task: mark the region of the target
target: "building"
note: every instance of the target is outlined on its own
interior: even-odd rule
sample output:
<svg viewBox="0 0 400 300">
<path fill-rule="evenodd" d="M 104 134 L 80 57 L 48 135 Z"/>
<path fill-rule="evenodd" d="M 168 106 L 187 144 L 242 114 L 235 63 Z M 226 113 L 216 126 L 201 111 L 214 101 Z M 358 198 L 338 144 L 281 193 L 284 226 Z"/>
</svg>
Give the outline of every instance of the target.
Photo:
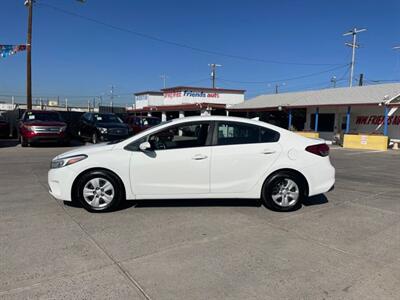
<svg viewBox="0 0 400 300">
<path fill-rule="evenodd" d="M 187 116 L 199 115 L 226 114 L 226 108 L 230 106 L 244 102 L 244 90 L 211 88 L 183 86 L 179 86 L 163 89 L 159 92 L 151 91 L 141 92 L 135 94 L 135 107 L 128 112 L 140 114 L 146 114 L 160 117 L 164 121 L 169 119 Z"/>
<path fill-rule="evenodd" d="M 272 115 L 280 122 L 278 125 L 292 129 L 319 132 L 320 137 L 329 140 L 334 140 L 344 133 L 386 134 L 391 139 L 400 139 L 400 83 L 394 83 L 344 88 L 333 88 L 320 90 L 264 95 L 259 96 L 228 108 L 230 114 L 252 117 L 258 116 L 267 122 Z"/>
</svg>

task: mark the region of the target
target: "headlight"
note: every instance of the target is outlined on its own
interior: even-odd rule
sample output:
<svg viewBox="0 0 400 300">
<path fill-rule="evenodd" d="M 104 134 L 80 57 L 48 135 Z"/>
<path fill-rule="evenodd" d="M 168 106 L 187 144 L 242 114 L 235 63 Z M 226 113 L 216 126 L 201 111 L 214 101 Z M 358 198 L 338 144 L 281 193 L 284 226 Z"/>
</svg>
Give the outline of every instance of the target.
<svg viewBox="0 0 400 300">
<path fill-rule="evenodd" d="M 97 129 L 101 132 L 100 133 L 104 134 L 107 133 L 107 128 L 99 128 Z"/>
<path fill-rule="evenodd" d="M 51 169 L 59 168 L 73 164 L 78 162 L 87 158 L 87 155 L 76 155 L 78 156 L 74 156 L 63 158 L 52 160 L 51 165 Z"/>
<path fill-rule="evenodd" d="M 60 127 L 60 132 L 62 132 L 66 131 L 67 126 L 64 126 Z"/>
</svg>

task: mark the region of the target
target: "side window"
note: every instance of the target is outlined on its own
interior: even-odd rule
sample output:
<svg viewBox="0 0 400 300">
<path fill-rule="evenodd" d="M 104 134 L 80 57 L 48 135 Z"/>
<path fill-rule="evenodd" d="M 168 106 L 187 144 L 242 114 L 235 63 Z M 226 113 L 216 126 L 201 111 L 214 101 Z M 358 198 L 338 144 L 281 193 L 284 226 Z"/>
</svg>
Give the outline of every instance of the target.
<svg viewBox="0 0 400 300">
<path fill-rule="evenodd" d="M 259 131 L 258 127 L 245 124 L 228 122 L 227 123 L 221 122 L 218 124 L 217 141 L 217 145 L 231 145 L 238 144 L 259 143 Z"/>
<path fill-rule="evenodd" d="M 269 143 L 276 142 L 279 140 L 280 136 L 281 135 L 277 132 L 273 130 L 266 128 L 264 128 L 260 127 L 260 143 Z"/>
<path fill-rule="evenodd" d="M 160 132 L 154 134 L 149 137 L 149 142 L 154 150 L 162 150 L 183 148 L 200 147 L 205 146 L 210 126 L 209 123 L 194 123 L 190 124 L 184 124 L 171 127 Z"/>
<path fill-rule="evenodd" d="M 253 125 L 231 122 L 219 122 L 217 129 L 217 145 L 232 145 L 239 144 L 262 143 L 275 142 L 279 140 L 279 133 L 269 129 Z"/>
</svg>

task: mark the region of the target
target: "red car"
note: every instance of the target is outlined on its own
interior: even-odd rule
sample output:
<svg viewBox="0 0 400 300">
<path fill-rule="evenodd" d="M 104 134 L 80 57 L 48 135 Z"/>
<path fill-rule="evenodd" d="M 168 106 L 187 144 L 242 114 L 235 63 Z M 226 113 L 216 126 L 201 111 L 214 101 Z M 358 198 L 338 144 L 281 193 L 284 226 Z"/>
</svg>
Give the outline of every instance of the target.
<svg viewBox="0 0 400 300">
<path fill-rule="evenodd" d="M 136 134 L 146 129 L 159 124 L 162 123 L 160 119 L 156 117 L 142 116 L 135 116 L 131 115 L 133 116 L 128 116 L 125 122 L 127 123 L 130 128 L 132 128 L 133 134 Z"/>
<path fill-rule="evenodd" d="M 22 117 L 18 125 L 18 131 L 21 144 L 22 147 L 25 147 L 33 143 L 48 142 L 54 142 L 65 145 L 69 143 L 69 139 L 66 131 L 67 129 L 67 125 L 62 119 L 59 113 L 54 111 L 49 111 L 31 110 L 25 112 Z"/>
</svg>

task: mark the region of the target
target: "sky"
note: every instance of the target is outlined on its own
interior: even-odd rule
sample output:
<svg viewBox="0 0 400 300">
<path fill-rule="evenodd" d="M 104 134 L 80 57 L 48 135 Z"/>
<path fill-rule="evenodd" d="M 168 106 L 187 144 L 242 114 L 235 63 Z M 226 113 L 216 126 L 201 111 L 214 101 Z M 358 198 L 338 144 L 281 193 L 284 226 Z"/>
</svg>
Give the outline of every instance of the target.
<svg viewBox="0 0 400 300">
<path fill-rule="evenodd" d="M 314 0 L 262 0 L 210 0 L 87 0 L 82 4 L 75 0 L 36 0 L 33 15 L 32 72 L 34 98 L 58 97 L 67 98 L 69 103 L 83 104 L 94 97 L 102 96 L 104 101 L 109 101 L 112 86 L 114 86 L 114 103 L 122 105 L 131 104 L 133 100 L 132 93 L 147 90 L 159 90 L 164 86 L 160 75 L 165 74 L 167 87 L 182 85 L 209 87 L 211 85 L 209 63 L 217 63 L 223 65 L 217 69 L 217 87 L 245 89 L 247 99 L 260 94 L 273 93 L 278 83 L 280 92 L 327 88 L 331 86 L 330 77 L 337 76 L 337 86 L 348 86 L 348 66 L 351 56 L 351 48 L 344 46 L 351 38 L 342 34 L 355 27 L 368 29 L 358 35 L 359 48 L 356 53 L 355 78 L 363 72 L 367 84 L 379 80 L 400 80 L 400 51 L 392 50 L 393 46 L 400 45 L 400 27 L 398 20 L 400 1 L 396 0 L 371 1 L 339 0 L 334 1 Z M 0 44 L 26 44 L 27 10 L 23 4 L 24 0 L 0 0 Z M 24 51 L 0 60 L 0 101 L 9 99 L 13 94 L 19 102 L 26 93 L 26 56 Z"/>
</svg>

